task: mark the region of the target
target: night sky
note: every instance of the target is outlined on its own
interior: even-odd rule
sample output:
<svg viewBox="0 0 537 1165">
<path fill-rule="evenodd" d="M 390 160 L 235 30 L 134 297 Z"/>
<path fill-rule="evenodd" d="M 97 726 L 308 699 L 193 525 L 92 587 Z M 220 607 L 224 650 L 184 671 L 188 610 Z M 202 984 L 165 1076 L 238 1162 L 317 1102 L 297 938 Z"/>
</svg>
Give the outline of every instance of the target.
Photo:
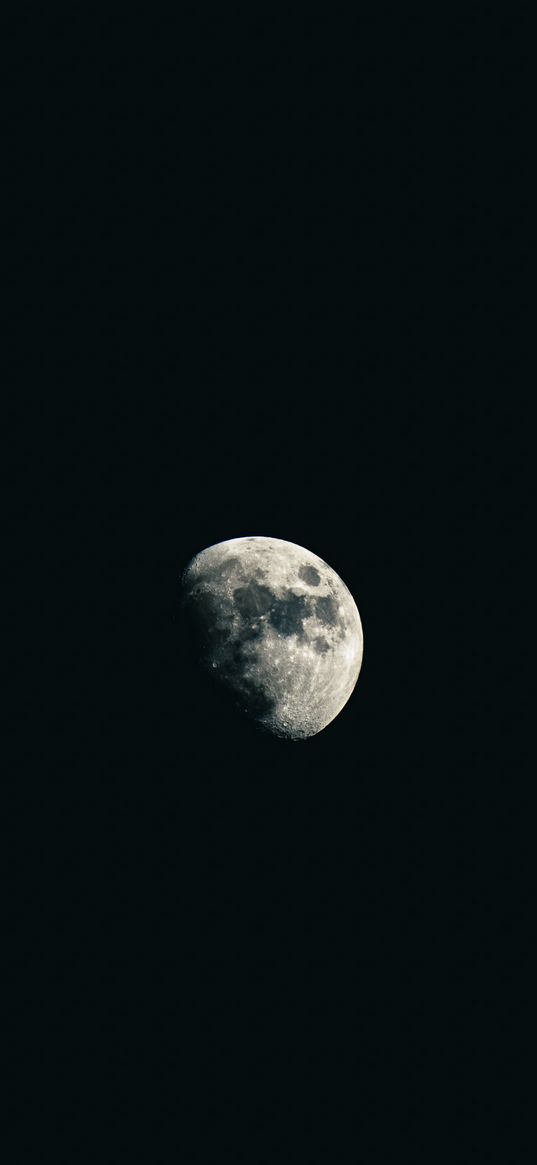
<svg viewBox="0 0 537 1165">
<path fill-rule="evenodd" d="M 516 605 L 504 601 L 517 559 L 515 516 L 526 503 L 517 459 L 508 457 L 515 422 L 511 386 L 519 380 L 511 296 L 520 258 L 509 197 L 517 183 L 510 105 L 520 44 L 517 24 L 485 31 L 476 9 L 448 29 L 428 19 L 357 17 L 345 27 L 328 11 L 292 26 L 281 13 L 238 20 L 188 10 L 172 18 L 141 13 L 94 33 L 77 16 L 47 31 L 69 92 L 92 35 L 90 78 L 82 104 L 57 101 L 56 159 L 48 180 L 60 199 L 52 287 L 91 319 L 86 349 L 66 315 L 59 328 L 62 377 L 76 395 L 80 370 L 104 400 L 85 493 L 99 550 L 77 566 L 86 617 L 74 653 L 91 660 L 91 725 L 81 704 L 54 728 L 70 757 L 51 819 L 53 892 L 47 900 L 45 947 L 57 998 L 52 1049 L 57 1096 L 75 1076 L 83 1096 L 106 1095 L 106 1136 L 148 1138 L 147 1160 L 224 1161 L 246 1140 L 250 1162 L 309 1161 L 312 1142 L 326 1161 L 375 1161 L 439 1160 L 439 1147 L 453 1137 L 453 1161 L 477 1161 L 476 1148 L 508 1118 L 484 1085 L 484 1065 L 497 1083 L 507 1064 L 497 1000 L 505 997 L 504 963 L 514 882 L 510 855 L 518 827 L 505 794 L 519 763 L 510 658 Z M 191 662 L 178 607 L 180 574 L 192 556 L 214 542 L 259 533 L 299 543 L 333 566 L 355 597 L 364 627 L 364 661 L 355 694 L 327 730 L 301 743 L 271 738 L 236 716 Z M 67 480 L 80 455 L 58 427 Z M 78 500 L 65 489 L 68 520 L 80 535 Z M 79 1093 L 66 1112 L 80 1131 Z M 84 1075 L 72 1067 L 83 1046 Z"/>
</svg>

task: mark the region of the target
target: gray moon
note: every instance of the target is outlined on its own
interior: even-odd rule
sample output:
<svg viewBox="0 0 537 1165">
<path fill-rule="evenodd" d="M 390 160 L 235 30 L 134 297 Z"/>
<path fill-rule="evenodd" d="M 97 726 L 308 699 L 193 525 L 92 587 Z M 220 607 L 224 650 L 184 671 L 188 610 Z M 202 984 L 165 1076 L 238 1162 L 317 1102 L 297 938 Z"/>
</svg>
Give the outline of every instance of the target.
<svg viewBox="0 0 537 1165">
<path fill-rule="evenodd" d="M 305 739 L 320 732 L 337 716 L 350 697 L 359 676 L 363 652 L 363 633 L 359 613 L 352 595 L 337 573 L 315 554 L 296 544 L 272 537 L 254 536 L 236 538 L 213 545 L 195 556 L 182 574 L 182 591 L 185 607 L 201 632 L 201 660 L 205 667 L 231 691 L 240 707 L 261 727 L 277 736 L 296 740 Z"/>
</svg>

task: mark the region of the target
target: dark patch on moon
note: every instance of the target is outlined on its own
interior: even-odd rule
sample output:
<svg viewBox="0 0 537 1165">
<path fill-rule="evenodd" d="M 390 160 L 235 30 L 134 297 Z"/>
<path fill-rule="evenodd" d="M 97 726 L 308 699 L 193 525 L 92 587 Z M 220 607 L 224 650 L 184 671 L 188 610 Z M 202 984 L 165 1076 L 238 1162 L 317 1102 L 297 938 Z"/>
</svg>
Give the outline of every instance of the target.
<svg viewBox="0 0 537 1165">
<path fill-rule="evenodd" d="M 336 626 L 339 621 L 339 615 L 337 605 L 331 595 L 318 597 L 315 601 L 317 618 L 326 625 L 331 626 Z"/>
<path fill-rule="evenodd" d="M 221 565 L 216 568 L 215 573 L 220 579 L 225 580 L 229 579 L 234 574 L 238 574 L 243 578 L 242 565 L 240 561 L 237 557 L 228 557 Z"/>
<path fill-rule="evenodd" d="M 233 593 L 235 603 L 241 617 L 245 619 L 251 619 L 267 613 L 270 609 L 274 600 L 274 596 L 268 587 L 262 585 L 253 580 L 245 586 L 236 588 Z"/>
<path fill-rule="evenodd" d="M 242 629 L 240 634 L 241 642 L 247 643 L 259 640 L 262 636 L 262 629 L 257 625 L 247 625 Z"/>
<path fill-rule="evenodd" d="M 308 565 L 304 565 L 300 567 L 298 574 L 301 580 L 312 586 L 319 586 L 321 579 L 320 573 L 313 567 Z"/>
<path fill-rule="evenodd" d="M 303 622 L 309 613 L 310 605 L 307 598 L 302 595 L 296 595 L 291 592 L 288 597 L 278 599 L 274 597 L 274 602 L 270 614 L 270 623 L 281 635 L 288 636 L 295 634 L 300 637 L 304 634 Z"/>
</svg>

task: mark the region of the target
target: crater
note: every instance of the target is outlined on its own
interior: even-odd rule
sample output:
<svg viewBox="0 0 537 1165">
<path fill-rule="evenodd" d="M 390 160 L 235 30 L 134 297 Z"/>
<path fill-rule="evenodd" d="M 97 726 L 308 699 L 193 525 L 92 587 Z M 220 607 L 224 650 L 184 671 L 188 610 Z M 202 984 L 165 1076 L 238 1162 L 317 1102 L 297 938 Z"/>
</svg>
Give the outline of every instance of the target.
<svg viewBox="0 0 537 1165">
<path fill-rule="evenodd" d="M 318 586 L 321 581 L 321 577 L 318 571 L 313 567 L 308 565 L 304 565 L 300 567 L 298 574 L 301 580 L 312 586 Z"/>
</svg>

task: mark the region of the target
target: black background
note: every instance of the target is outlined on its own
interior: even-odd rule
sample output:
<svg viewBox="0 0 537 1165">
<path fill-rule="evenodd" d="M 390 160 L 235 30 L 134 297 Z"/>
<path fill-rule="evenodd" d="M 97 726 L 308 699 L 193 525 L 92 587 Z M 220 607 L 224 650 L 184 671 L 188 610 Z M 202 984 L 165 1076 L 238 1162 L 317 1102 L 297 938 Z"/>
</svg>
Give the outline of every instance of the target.
<svg viewBox="0 0 537 1165">
<path fill-rule="evenodd" d="M 47 1063 L 77 1147 L 86 1141 L 86 1103 L 120 1143 L 148 1136 L 153 1161 L 162 1150 L 189 1162 L 231 1158 L 246 1137 L 251 1160 L 310 1160 L 311 1140 L 328 1160 L 413 1160 L 424 1142 L 430 1161 L 453 1135 L 456 1160 L 476 1160 L 484 1139 L 510 1123 L 510 1109 L 493 1100 L 512 1068 L 504 1047 L 512 1026 L 508 951 L 513 920 L 513 846 L 524 807 L 505 793 L 519 762 L 516 728 L 524 691 L 510 704 L 512 608 L 505 598 L 516 559 L 515 519 L 526 504 L 511 446 L 517 416 L 510 389 L 520 376 L 514 330 L 521 251 L 512 210 L 521 148 L 512 131 L 522 36 L 516 22 L 486 29 L 473 8 L 460 26 L 362 17 L 345 28 L 326 14 L 295 27 L 276 15 L 231 27 L 228 18 L 134 16 L 122 27 L 87 28 L 76 18 L 46 29 L 52 51 L 42 84 L 53 111 L 37 123 L 42 178 L 57 215 L 40 220 L 52 274 L 40 287 L 65 395 L 55 425 L 58 482 L 69 530 L 59 569 L 75 575 L 75 634 L 68 594 L 60 649 L 90 677 L 87 692 L 67 698 L 51 719 L 67 762 L 56 764 L 54 809 L 39 791 L 48 839 L 42 859 L 53 885 L 41 907 L 42 952 L 55 1002 Z M 356 598 L 364 626 L 364 662 L 356 691 L 338 718 L 320 735 L 300 744 L 271 739 L 236 718 L 192 667 L 178 608 L 179 573 L 195 553 L 216 541 L 247 534 L 268 534 L 307 546 L 337 570 Z M 105 400 L 92 438 L 98 392 Z M 72 424 L 80 389 L 84 417 Z"/>
</svg>

